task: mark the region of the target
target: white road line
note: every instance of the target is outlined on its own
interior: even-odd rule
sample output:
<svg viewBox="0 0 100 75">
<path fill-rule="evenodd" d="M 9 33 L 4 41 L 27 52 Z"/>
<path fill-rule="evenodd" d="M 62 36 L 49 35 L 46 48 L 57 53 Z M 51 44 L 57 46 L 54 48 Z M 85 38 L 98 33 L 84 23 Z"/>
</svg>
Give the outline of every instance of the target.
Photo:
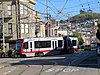
<svg viewBox="0 0 100 75">
<path fill-rule="evenodd" d="M 49 69 L 44 72 L 55 72 L 56 73 L 60 71 L 65 72 L 63 73 L 70 72 L 76 72 L 80 70 L 77 68 L 65 68 L 67 69 L 60 68 L 56 69 L 52 68 L 53 69 Z"/>
</svg>

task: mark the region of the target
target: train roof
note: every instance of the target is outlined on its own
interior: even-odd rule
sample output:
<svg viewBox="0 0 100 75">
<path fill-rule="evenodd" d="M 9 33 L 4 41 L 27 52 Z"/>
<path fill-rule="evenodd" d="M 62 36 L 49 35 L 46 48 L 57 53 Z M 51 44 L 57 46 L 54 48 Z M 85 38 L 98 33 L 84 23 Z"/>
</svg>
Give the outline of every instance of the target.
<svg viewBox="0 0 100 75">
<path fill-rule="evenodd" d="M 63 37 L 34 37 L 32 38 L 23 38 L 25 43 L 25 41 L 31 41 L 33 40 L 37 41 L 41 40 L 39 41 L 46 40 L 63 40 Z"/>
</svg>

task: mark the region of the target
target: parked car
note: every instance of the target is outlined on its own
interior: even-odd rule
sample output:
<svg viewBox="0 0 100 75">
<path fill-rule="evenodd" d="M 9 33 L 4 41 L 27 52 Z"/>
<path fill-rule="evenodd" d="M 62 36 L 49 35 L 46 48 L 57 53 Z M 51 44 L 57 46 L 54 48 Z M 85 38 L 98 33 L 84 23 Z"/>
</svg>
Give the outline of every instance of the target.
<svg viewBox="0 0 100 75">
<path fill-rule="evenodd" d="M 96 49 L 97 55 L 100 55 L 100 47 L 97 47 L 97 51 Z"/>
<path fill-rule="evenodd" d="M 84 51 L 90 51 L 91 49 L 91 45 L 89 44 L 85 44 L 84 47 Z"/>
</svg>

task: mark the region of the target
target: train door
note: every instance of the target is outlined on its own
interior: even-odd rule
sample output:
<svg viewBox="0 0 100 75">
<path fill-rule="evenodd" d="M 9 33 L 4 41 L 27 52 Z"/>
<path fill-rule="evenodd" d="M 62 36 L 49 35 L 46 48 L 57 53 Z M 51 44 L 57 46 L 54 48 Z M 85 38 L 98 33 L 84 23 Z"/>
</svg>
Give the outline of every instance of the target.
<svg viewBox="0 0 100 75">
<path fill-rule="evenodd" d="M 32 53 L 33 51 L 33 49 L 31 48 L 33 48 L 32 44 L 33 46 L 33 42 L 31 40 L 29 43 L 29 52 Z"/>
<path fill-rule="evenodd" d="M 35 52 L 34 45 L 34 41 L 29 41 L 29 47 L 28 51 L 30 56 L 35 56 Z"/>
</svg>

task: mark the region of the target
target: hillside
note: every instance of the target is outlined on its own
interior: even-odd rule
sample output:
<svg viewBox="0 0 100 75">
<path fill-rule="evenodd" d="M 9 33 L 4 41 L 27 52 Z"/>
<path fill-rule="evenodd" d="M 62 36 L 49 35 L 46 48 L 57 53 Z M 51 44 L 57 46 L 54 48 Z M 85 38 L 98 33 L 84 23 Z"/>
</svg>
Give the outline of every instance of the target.
<svg viewBox="0 0 100 75">
<path fill-rule="evenodd" d="M 71 22 L 75 23 L 78 22 L 83 22 L 87 20 L 96 19 L 100 19 L 100 14 L 98 13 L 86 12 L 82 13 L 81 13 L 72 17 L 71 16 L 71 20 L 70 18 Z"/>
</svg>

